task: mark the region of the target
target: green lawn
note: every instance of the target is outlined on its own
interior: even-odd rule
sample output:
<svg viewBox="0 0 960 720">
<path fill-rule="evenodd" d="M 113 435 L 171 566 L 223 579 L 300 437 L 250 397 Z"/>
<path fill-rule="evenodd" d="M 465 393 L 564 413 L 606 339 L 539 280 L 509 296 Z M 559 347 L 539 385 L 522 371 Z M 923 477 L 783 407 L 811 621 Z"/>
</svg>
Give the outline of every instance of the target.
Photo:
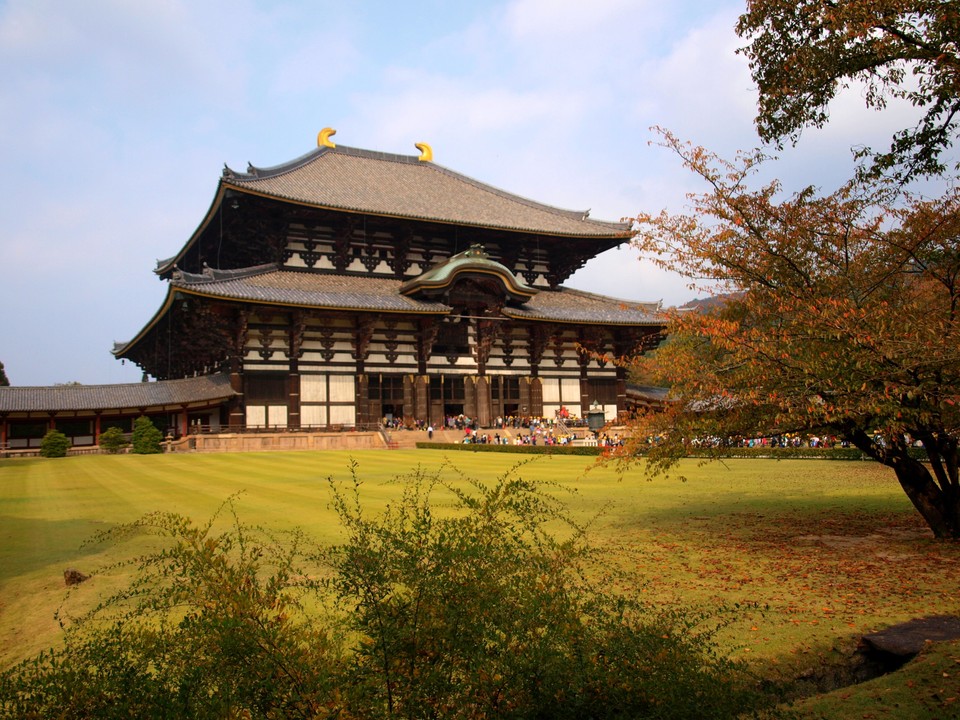
<svg viewBox="0 0 960 720">
<path fill-rule="evenodd" d="M 702 467 L 691 461 L 682 467 L 686 481 L 666 477 L 647 482 L 639 469 L 621 479 L 611 469 L 591 468 L 588 457 L 544 457 L 517 469 L 526 478 L 548 480 L 575 491 L 568 499 L 575 514 L 585 520 L 595 517 L 592 537 L 609 564 L 637 573 L 629 589 L 662 604 L 706 605 L 755 604 L 768 609 L 740 614 L 723 637 L 733 655 L 751 660 L 768 673 L 786 667 L 785 675 L 841 659 L 862 633 L 916 616 L 960 612 L 960 544 L 933 542 L 889 471 L 868 462 L 739 460 Z M 518 455 L 413 451 L 320 452 L 137 456 L 84 456 L 60 459 L 0 459 L 0 666 L 56 643 L 59 631 L 52 616 L 64 597 L 62 573 L 69 566 L 86 572 L 130 549 L 80 545 L 96 531 L 155 510 L 169 510 L 205 520 L 232 494 L 242 491 L 236 505 L 243 520 L 274 527 L 300 526 L 325 543 L 337 537 L 337 520 L 328 506 L 327 476 L 348 479 L 351 459 L 357 460 L 365 502 L 375 510 L 400 493 L 394 478 L 418 467 L 436 468 L 448 458 L 464 475 L 492 479 L 518 464 Z M 83 586 L 80 595 L 92 596 L 99 588 L 96 579 Z"/>
</svg>

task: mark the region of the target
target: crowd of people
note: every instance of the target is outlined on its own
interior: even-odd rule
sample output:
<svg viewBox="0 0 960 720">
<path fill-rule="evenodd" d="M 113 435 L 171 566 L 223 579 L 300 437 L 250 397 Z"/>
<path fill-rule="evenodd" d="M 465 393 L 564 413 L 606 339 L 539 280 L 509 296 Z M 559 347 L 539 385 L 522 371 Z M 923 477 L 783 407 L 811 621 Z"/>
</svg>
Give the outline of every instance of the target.
<svg viewBox="0 0 960 720">
<path fill-rule="evenodd" d="M 764 438 L 723 438 L 715 437 L 697 438 L 691 443 L 696 447 L 745 447 L 796 448 L 804 447 L 817 448 L 850 447 L 848 443 L 831 436 L 807 436 L 795 434 Z"/>
<path fill-rule="evenodd" d="M 497 416 L 492 423 L 493 433 L 482 432 L 477 419 L 462 414 L 445 416 L 441 428 L 434 428 L 433 424 L 422 419 L 402 418 L 395 416 L 383 416 L 381 426 L 388 430 L 414 430 L 427 431 L 431 440 L 436 429 L 453 430 L 464 433 L 462 443 L 533 445 L 569 445 L 576 437 L 567 429 L 587 427 L 586 420 L 570 413 L 563 406 L 554 417 L 516 416 Z M 618 434 L 612 437 L 605 434 L 596 438 L 599 445 L 606 446 L 622 445 L 622 441 Z"/>
</svg>

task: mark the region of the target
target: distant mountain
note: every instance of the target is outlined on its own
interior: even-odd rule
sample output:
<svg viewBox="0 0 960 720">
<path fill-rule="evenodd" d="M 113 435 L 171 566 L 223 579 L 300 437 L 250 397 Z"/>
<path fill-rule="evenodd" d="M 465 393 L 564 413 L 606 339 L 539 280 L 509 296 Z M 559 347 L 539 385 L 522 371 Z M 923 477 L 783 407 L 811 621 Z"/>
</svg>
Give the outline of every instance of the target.
<svg viewBox="0 0 960 720">
<path fill-rule="evenodd" d="M 680 309 L 687 309 L 691 310 L 698 309 L 709 311 L 723 306 L 729 299 L 739 297 L 742 293 L 729 293 L 727 294 L 721 294 L 704 298 L 698 298 L 690 301 L 680 306 Z"/>
</svg>

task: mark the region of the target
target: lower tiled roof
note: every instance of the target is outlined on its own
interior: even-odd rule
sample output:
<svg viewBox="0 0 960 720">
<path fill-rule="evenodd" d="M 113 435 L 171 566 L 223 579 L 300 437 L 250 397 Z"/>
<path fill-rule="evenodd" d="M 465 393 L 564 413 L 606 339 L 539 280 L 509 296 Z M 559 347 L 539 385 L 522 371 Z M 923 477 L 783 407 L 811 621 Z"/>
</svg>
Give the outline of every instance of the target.
<svg viewBox="0 0 960 720">
<path fill-rule="evenodd" d="M 262 266 L 247 272 L 222 273 L 216 270 L 201 274 L 178 273 L 173 276 L 172 286 L 180 290 L 207 297 L 270 304 L 328 309 L 419 314 L 446 314 L 453 308 L 440 302 L 423 301 L 400 294 L 402 281 L 396 279 L 280 270 L 275 266 Z M 663 325 L 658 304 L 623 300 L 562 287 L 557 290 L 540 290 L 523 307 L 507 306 L 502 313 L 516 319 L 547 322 L 649 326 Z"/>
<path fill-rule="evenodd" d="M 551 322 L 640 326 L 662 326 L 664 322 L 657 303 L 642 302 L 623 300 L 562 287 L 557 292 L 542 291 L 521 307 L 508 307 L 503 310 L 504 314 L 517 319 Z"/>
<path fill-rule="evenodd" d="M 315 308 L 383 312 L 397 312 L 423 314 L 445 314 L 452 308 L 440 302 L 422 301 L 399 294 L 401 281 L 388 278 L 311 273 L 279 270 L 276 265 L 260 267 L 255 273 L 227 275 L 218 271 L 209 271 L 205 274 L 175 273 L 172 282 L 174 287 L 196 294 L 212 297 L 272 304 Z"/>
<path fill-rule="evenodd" d="M 0 412 L 8 413 L 27 412 L 55 412 L 112 410 L 153 407 L 225 400 L 236 394 L 230 385 L 229 375 L 217 374 L 208 376 L 185 379 L 150 382 L 102 385 L 71 385 L 36 387 L 24 386 L 0 387 Z"/>
</svg>

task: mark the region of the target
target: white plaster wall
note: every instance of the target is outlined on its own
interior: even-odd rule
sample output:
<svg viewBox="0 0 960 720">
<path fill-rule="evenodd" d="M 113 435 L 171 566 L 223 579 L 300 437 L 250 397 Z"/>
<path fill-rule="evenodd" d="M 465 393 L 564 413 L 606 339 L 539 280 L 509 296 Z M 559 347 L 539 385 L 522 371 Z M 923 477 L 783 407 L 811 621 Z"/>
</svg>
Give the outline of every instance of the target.
<svg viewBox="0 0 960 720">
<path fill-rule="evenodd" d="M 320 405 L 301 405 L 301 426 L 307 427 L 310 426 L 327 426 L 327 407 Z"/>
<path fill-rule="evenodd" d="M 266 423 L 266 406 L 254 406 L 248 405 L 246 408 L 246 427 L 263 427 Z"/>
<path fill-rule="evenodd" d="M 300 392 L 301 402 L 305 403 L 312 402 L 324 402 L 327 398 L 327 375 L 302 375 L 300 381 Z"/>
<path fill-rule="evenodd" d="M 329 377 L 329 398 L 331 402 L 355 402 L 355 389 L 354 376 L 342 375 L 333 375 Z M 342 421 L 335 421 L 331 419 L 331 422 L 344 422 Z"/>
<path fill-rule="evenodd" d="M 337 425 L 354 425 L 356 422 L 356 417 L 355 408 L 351 406 L 332 406 L 330 409 L 330 424 Z"/>
</svg>

